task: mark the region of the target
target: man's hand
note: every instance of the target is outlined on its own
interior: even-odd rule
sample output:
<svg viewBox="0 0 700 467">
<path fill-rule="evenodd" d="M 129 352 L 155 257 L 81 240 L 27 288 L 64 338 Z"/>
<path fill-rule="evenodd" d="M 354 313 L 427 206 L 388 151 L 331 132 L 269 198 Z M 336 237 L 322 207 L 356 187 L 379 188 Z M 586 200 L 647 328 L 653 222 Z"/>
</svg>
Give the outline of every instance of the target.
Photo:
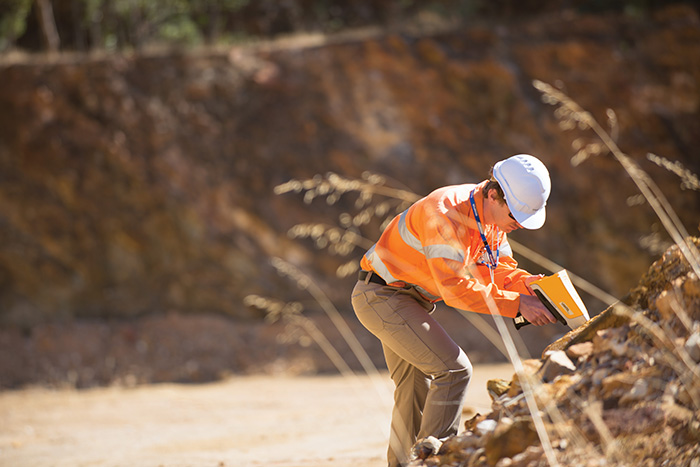
<svg viewBox="0 0 700 467">
<path fill-rule="evenodd" d="M 540 326 L 557 322 L 557 321 L 554 317 L 540 301 L 536 296 L 520 294 L 520 300 L 519 311 L 525 319 L 533 325 Z"/>
<path fill-rule="evenodd" d="M 526 286 L 532 290 L 530 287 L 530 284 L 535 281 L 543 278 L 544 276 L 543 274 L 539 274 L 537 275 L 533 275 L 527 276 L 523 278 L 523 281 Z"/>
</svg>

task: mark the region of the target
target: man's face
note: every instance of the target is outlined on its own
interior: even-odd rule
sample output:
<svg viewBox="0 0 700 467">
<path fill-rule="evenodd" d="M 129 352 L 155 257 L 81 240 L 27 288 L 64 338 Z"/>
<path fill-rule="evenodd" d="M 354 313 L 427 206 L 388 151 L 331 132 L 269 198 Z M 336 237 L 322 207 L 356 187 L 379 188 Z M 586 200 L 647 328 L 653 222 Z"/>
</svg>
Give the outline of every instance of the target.
<svg viewBox="0 0 700 467">
<path fill-rule="evenodd" d="M 522 226 L 516 221 L 506 203 L 500 200 L 494 190 L 490 190 L 488 196 L 488 201 L 491 205 L 492 221 L 499 229 L 507 233 L 522 228 Z"/>
</svg>

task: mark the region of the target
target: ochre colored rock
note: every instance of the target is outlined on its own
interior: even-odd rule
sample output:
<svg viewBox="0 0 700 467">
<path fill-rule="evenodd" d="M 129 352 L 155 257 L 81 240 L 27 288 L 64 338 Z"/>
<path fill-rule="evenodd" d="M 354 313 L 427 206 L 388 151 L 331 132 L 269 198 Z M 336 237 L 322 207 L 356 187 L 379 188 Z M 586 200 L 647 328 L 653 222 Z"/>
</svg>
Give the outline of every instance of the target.
<svg viewBox="0 0 700 467">
<path fill-rule="evenodd" d="M 571 345 L 566 348 L 566 353 L 572 361 L 576 361 L 580 358 L 585 358 L 589 356 L 593 353 L 593 343 L 589 341 L 587 342 L 583 342 L 576 344 Z"/>
<path fill-rule="evenodd" d="M 629 321 L 626 317 L 616 313 L 615 306 L 611 306 L 601 313 L 591 318 L 588 322 L 569 332 L 565 335 L 545 348 L 543 352 L 543 358 L 547 352 L 559 350 L 564 350 L 576 344 L 591 341 L 598 331 L 605 329 L 619 326 Z"/>
<path fill-rule="evenodd" d="M 500 379 L 487 380 L 487 390 L 492 400 L 496 399 L 509 390 L 511 384 L 509 381 Z"/>
<path fill-rule="evenodd" d="M 536 381 L 540 379 L 537 373 L 542 366 L 542 361 L 534 359 L 527 359 L 522 362 L 524 375 L 526 377 L 532 378 Z M 507 393 L 511 398 L 522 392 L 522 388 L 520 375 L 516 373 L 513 376 L 510 386 Z"/>
<path fill-rule="evenodd" d="M 533 445 L 539 441 L 537 434 L 531 421 L 527 419 L 519 419 L 507 422 L 503 420 L 501 422 L 493 433 L 487 440 L 485 444 L 486 456 L 489 465 L 494 466 L 501 458 L 508 457 L 512 457 L 526 450 L 529 446 Z"/>
<path fill-rule="evenodd" d="M 546 358 L 540 371 L 542 378 L 545 382 L 552 382 L 557 376 L 572 374 L 577 368 L 564 351 L 558 350 L 551 351 L 546 354 Z"/>
</svg>

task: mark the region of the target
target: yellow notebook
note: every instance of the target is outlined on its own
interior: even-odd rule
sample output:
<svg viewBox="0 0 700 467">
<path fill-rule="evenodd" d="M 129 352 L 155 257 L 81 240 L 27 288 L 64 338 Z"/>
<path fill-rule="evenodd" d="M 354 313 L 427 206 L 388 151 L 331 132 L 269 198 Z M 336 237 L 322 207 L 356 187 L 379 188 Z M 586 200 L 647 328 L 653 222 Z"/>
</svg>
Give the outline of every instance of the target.
<svg viewBox="0 0 700 467">
<path fill-rule="evenodd" d="M 589 314 L 584 304 L 573 285 L 565 269 L 557 273 L 538 280 L 531 283 L 531 287 L 540 300 L 554 316 L 558 321 L 574 329 L 583 324 L 590 319 Z M 516 328 L 519 328 L 529 323 L 519 314 L 515 319 Z"/>
</svg>

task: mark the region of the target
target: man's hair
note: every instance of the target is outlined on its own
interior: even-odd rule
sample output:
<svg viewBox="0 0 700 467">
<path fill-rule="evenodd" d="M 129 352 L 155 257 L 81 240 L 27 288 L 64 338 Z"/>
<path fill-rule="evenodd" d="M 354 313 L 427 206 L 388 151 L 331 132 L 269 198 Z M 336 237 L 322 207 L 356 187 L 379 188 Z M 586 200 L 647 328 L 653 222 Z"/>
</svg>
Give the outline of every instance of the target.
<svg viewBox="0 0 700 467">
<path fill-rule="evenodd" d="M 489 180 L 485 186 L 483 192 L 484 192 L 484 196 L 488 196 L 489 190 L 495 190 L 497 195 L 498 200 L 503 203 L 505 203 L 505 196 L 503 190 L 498 182 L 493 175 L 493 168 L 490 169 L 489 176 Z"/>
</svg>

